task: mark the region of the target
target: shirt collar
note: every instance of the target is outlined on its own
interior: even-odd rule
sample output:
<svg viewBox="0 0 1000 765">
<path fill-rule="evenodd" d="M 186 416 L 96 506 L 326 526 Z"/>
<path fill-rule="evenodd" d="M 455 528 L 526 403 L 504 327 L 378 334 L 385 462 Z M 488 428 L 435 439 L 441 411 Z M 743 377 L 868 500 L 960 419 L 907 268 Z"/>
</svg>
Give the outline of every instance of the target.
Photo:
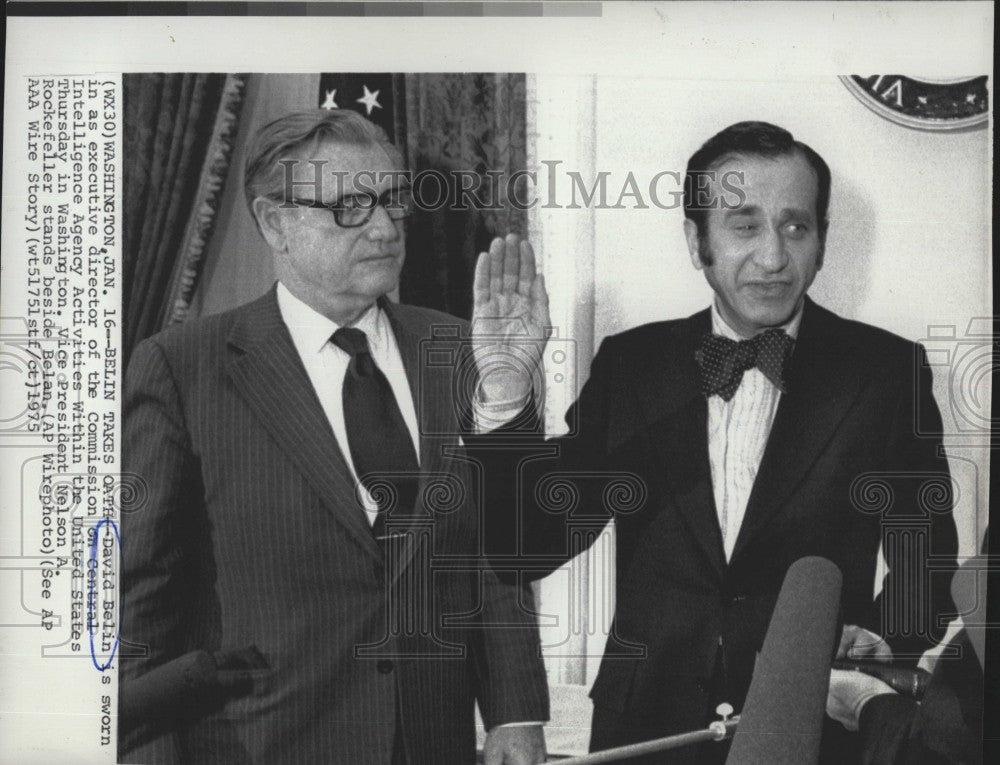
<svg viewBox="0 0 1000 765">
<path fill-rule="evenodd" d="M 717 298 L 712 303 L 711 309 L 712 333 L 737 341 L 745 339 L 728 324 L 719 311 Z M 792 338 L 796 338 L 801 322 L 804 304 L 804 298 L 790 320 L 780 327 Z"/>
<path fill-rule="evenodd" d="M 320 353 L 340 325 L 319 313 L 291 293 L 282 282 L 278 282 L 276 296 L 282 318 L 288 329 L 296 348 L 302 353 Z M 352 326 L 364 332 L 368 338 L 370 348 L 375 352 L 386 344 L 386 321 L 384 313 L 377 303 L 373 303 Z"/>
</svg>

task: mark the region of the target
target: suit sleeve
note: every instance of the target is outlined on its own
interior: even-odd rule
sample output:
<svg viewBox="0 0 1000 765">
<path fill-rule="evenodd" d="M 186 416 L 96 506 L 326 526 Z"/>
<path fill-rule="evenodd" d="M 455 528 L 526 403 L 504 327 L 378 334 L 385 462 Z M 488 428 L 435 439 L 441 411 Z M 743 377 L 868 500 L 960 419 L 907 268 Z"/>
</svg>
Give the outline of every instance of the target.
<svg viewBox="0 0 1000 765">
<path fill-rule="evenodd" d="M 150 340 L 137 346 L 125 378 L 123 412 L 123 471 L 138 484 L 145 501 L 122 513 L 122 544 L 123 548 L 121 698 L 142 691 L 143 674 L 191 650 L 184 641 L 190 569 L 187 565 L 191 527 L 186 517 L 201 497 L 199 472 L 191 451 L 178 392 L 162 349 Z M 146 719 L 122 726 L 119 738 L 119 754 L 124 761 L 167 762 L 180 758 L 170 729 L 172 720 Z"/>
<path fill-rule="evenodd" d="M 953 496 L 948 463 L 942 444 L 942 419 L 933 395 L 932 378 L 923 347 L 917 346 L 913 373 L 905 375 L 896 407 L 889 444 L 888 462 L 897 478 L 895 504 L 883 532 L 883 550 L 888 570 L 882 589 L 874 604 L 873 623 L 880 626 L 895 655 L 915 664 L 921 653 L 937 644 L 943 636 L 954 609 L 950 588 L 957 552 L 957 536 L 953 513 Z M 915 554 L 914 543 L 926 545 L 927 563 Z"/>
<path fill-rule="evenodd" d="M 895 694 L 878 695 L 863 706 L 859 722 L 863 765 L 921 765 L 957 763 L 982 763 L 983 701 L 983 674 L 966 632 L 961 630 L 951 644 L 961 650 L 958 657 L 942 656 L 938 660 L 925 694 L 921 702 Z"/>
<path fill-rule="evenodd" d="M 571 515 L 585 526 L 603 527 L 611 517 L 602 500 L 603 494 L 588 477 L 605 466 L 605 387 L 608 383 L 607 352 L 601 351 L 595 358 L 587 384 L 567 414 L 569 424 L 577 423 L 576 432 L 562 438 L 545 440 L 536 408 L 532 405 L 504 427 L 490 434 L 469 434 L 464 437 L 468 451 L 482 466 L 485 482 L 483 501 L 485 550 L 494 569 L 482 572 L 485 597 L 479 650 L 476 656 L 480 706 L 487 729 L 506 722 L 545 721 L 549 715 L 546 677 L 539 642 L 533 592 L 526 583 L 549 574 L 595 540 L 597 534 L 580 534 L 584 541 L 575 547 L 567 544 L 570 528 L 568 512 L 556 512 L 560 497 L 576 498 Z"/>
<path fill-rule="evenodd" d="M 484 501 L 485 540 L 487 556 L 502 581 L 536 580 L 545 577 L 595 542 L 598 532 L 613 515 L 604 499 L 610 475 L 607 451 L 607 415 L 612 353 L 606 340 L 593 361 L 590 377 L 565 417 L 572 431 L 565 436 L 546 440 L 541 431 L 539 416 L 533 404 L 508 425 L 492 433 L 465 437 L 471 453 L 482 462 L 486 481 Z"/>
<path fill-rule="evenodd" d="M 895 694 L 886 693 L 876 696 L 867 702 L 862 709 L 859 724 L 862 765 L 905 765 L 904 756 L 905 746 L 919 705 L 915 700 Z"/>
<path fill-rule="evenodd" d="M 482 572 L 483 607 L 472 648 L 476 675 L 476 694 L 485 728 L 489 730 L 498 725 L 515 722 L 546 722 L 549 718 L 549 703 L 547 678 L 542 657 L 533 594 L 529 586 L 502 582 L 487 565 Z"/>
</svg>

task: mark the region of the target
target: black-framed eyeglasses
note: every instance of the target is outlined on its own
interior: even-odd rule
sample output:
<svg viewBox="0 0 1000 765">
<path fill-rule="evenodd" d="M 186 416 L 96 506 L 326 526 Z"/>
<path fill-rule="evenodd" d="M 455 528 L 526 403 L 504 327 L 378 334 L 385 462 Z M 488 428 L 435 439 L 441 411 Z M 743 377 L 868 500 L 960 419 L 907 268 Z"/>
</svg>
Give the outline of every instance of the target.
<svg viewBox="0 0 1000 765">
<path fill-rule="evenodd" d="M 411 189 L 388 189 L 379 195 L 371 193 L 361 193 L 348 195 L 334 202 L 328 203 L 315 200 L 306 200 L 295 198 L 272 198 L 285 204 L 316 209 L 324 209 L 332 212 L 337 225 L 344 228 L 353 228 L 365 225 L 372 217 L 377 207 L 385 209 L 390 219 L 394 221 L 404 219 L 412 214 L 414 207 Z"/>
</svg>

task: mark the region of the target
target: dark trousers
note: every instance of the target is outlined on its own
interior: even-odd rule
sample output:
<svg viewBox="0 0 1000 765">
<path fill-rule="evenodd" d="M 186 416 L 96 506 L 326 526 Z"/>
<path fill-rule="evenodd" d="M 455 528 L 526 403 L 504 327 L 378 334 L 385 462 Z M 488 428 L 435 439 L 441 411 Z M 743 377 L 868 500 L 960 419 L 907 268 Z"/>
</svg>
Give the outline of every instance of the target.
<svg viewBox="0 0 1000 765">
<path fill-rule="evenodd" d="M 395 727 L 391 760 L 391 765 L 408 765 L 409 761 L 406 750 L 404 732 L 401 716 L 401 699 L 397 682 L 396 693 L 396 702 Z"/>
</svg>

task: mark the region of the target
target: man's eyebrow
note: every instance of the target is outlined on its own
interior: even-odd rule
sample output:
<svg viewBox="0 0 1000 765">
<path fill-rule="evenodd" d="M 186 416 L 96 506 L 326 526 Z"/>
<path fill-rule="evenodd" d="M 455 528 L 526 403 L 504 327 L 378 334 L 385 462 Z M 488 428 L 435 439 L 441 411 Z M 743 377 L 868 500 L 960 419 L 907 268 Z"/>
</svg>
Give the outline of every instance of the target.
<svg viewBox="0 0 1000 765">
<path fill-rule="evenodd" d="M 762 214 L 761 208 L 756 205 L 747 205 L 738 207 L 726 209 L 724 213 L 724 219 L 730 219 L 736 217 L 750 217 Z M 814 213 L 806 208 L 783 208 L 778 216 L 782 219 L 787 219 L 794 218 L 811 220 L 815 217 Z"/>
<path fill-rule="evenodd" d="M 756 205 L 741 205 L 743 206 L 731 207 L 726 207 L 724 214 L 725 218 L 753 216 L 760 213 L 760 208 Z"/>
<path fill-rule="evenodd" d="M 344 194 L 341 198 L 357 196 L 373 196 L 377 197 L 389 193 L 404 191 L 409 191 L 411 186 L 405 182 L 401 184 L 395 184 L 388 186 L 380 191 L 376 189 L 374 191 L 367 189 L 356 189 Z"/>
<path fill-rule="evenodd" d="M 784 208 L 781 212 L 781 217 L 784 219 L 794 218 L 811 220 L 815 217 L 815 213 L 807 208 Z"/>
<path fill-rule="evenodd" d="M 366 190 L 353 190 L 340 196 L 336 199 L 332 201 L 324 203 L 327 206 L 335 206 L 341 204 L 346 200 L 358 197 L 368 199 L 376 199 L 386 194 L 395 193 L 411 190 L 408 182 L 405 182 L 401 185 L 393 185 L 377 193 L 372 193 Z"/>
</svg>

